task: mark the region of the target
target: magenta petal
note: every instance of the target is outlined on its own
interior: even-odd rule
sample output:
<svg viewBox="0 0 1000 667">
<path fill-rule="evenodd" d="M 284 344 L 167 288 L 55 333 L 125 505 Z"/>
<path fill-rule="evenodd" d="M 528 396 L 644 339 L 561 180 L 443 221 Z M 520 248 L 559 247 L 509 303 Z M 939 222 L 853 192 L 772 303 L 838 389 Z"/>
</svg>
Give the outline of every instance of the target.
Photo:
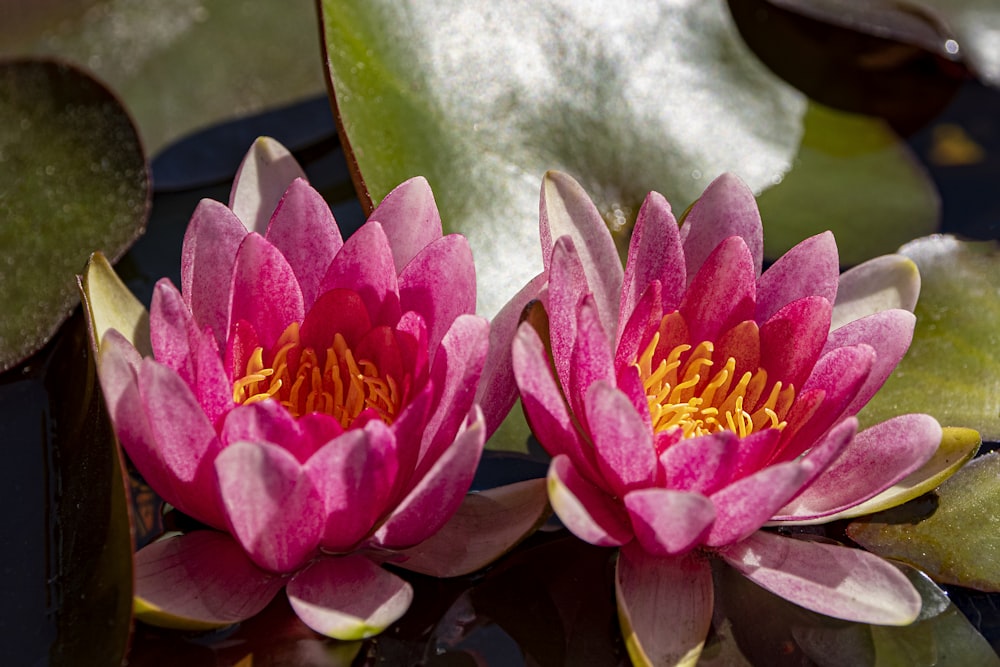
<svg viewBox="0 0 1000 667">
<path fill-rule="evenodd" d="M 942 435 L 941 428 L 934 418 L 923 414 L 910 414 L 900 416 L 878 424 L 858 434 L 844 450 L 794 502 L 782 509 L 778 519 L 793 521 L 811 519 L 838 512 L 861 503 L 893 485 L 917 469 L 934 454 L 940 444 Z"/>
<path fill-rule="evenodd" d="M 560 237 L 567 236 L 572 239 L 591 290 L 594 295 L 604 328 L 608 332 L 616 332 L 620 293 L 623 280 L 623 267 L 613 240 L 600 214 L 584 190 L 575 180 L 563 173 L 551 171 L 546 174 L 542 184 L 540 208 L 540 233 L 544 265 L 548 270 L 554 246 Z"/>
<path fill-rule="evenodd" d="M 391 247 L 397 276 L 403 269 L 416 254 L 442 236 L 442 224 L 430 186 L 424 177 L 414 177 L 399 185 L 386 195 L 372 213 L 368 220 L 381 222 Z"/>
<path fill-rule="evenodd" d="M 404 614 L 412 601 L 413 592 L 411 586 L 358 553 L 344 557 L 322 558 L 294 576 L 287 586 L 287 594 L 294 611 L 303 622 L 317 632 L 340 640 L 351 641 L 363 639 L 380 633 Z"/>
<path fill-rule="evenodd" d="M 760 275 L 763 255 L 763 236 L 761 220 L 753 193 L 743 181 L 734 175 L 726 173 L 716 178 L 706 189 L 687 214 L 680 232 L 680 236 L 685 254 L 688 280 L 697 274 L 710 255 L 725 239 L 735 236 L 742 238 L 749 250 L 755 279 Z"/>
<path fill-rule="evenodd" d="M 465 236 L 449 235 L 437 240 L 414 256 L 399 275 L 398 281 L 401 310 L 418 312 L 423 316 L 428 330 L 428 347 L 433 354 L 445 333 L 458 315 L 474 313 L 476 304 L 476 279 L 471 250 Z"/>
<path fill-rule="evenodd" d="M 828 337 L 832 307 L 829 301 L 818 295 L 795 300 L 779 310 L 760 327 L 760 366 L 767 371 L 769 379 L 781 380 L 785 386 L 801 387 L 808 376 L 825 345 Z"/>
<path fill-rule="evenodd" d="M 545 274 L 539 274 L 521 289 L 500 311 L 490 322 L 489 349 L 474 401 L 483 409 L 487 430 L 488 439 L 507 415 L 517 399 L 517 390 L 513 373 L 511 353 L 512 342 L 523 311 L 526 305 L 537 297 L 546 280 Z"/>
<path fill-rule="evenodd" d="M 264 442 L 278 445 L 293 455 L 300 463 L 304 463 L 322 446 L 344 431 L 332 416 L 316 413 L 305 415 L 299 419 L 293 418 L 287 409 L 274 400 L 267 400 L 237 407 L 228 414 L 224 422 L 221 435 L 226 445 L 241 441 Z"/>
<path fill-rule="evenodd" d="M 441 455 L 430 469 L 415 483 L 401 502 L 375 534 L 375 540 L 380 545 L 391 549 L 406 548 L 418 544 L 441 528 L 457 509 L 470 486 L 481 455 L 485 437 L 485 428 L 481 411 L 476 405 L 466 424 L 455 440 Z"/>
<path fill-rule="evenodd" d="M 363 300 L 374 324 L 394 325 L 399 319 L 399 294 L 396 271 L 393 262 L 392 250 L 382 226 L 376 222 L 369 221 L 347 239 L 331 264 L 320 285 L 320 293 L 337 288 L 345 288 L 357 292 Z"/>
<path fill-rule="evenodd" d="M 665 450 L 659 457 L 667 488 L 709 495 L 727 484 L 737 471 L 738 451 L 743 442 L 729 430 L 696 438 L 684 439 Z"/>
<path fill-rule="evenodd" d="M 619 546 L 630 541 L 633 535 L 628 516 L 623 507 L 614 499 L 581 476 L 567 455 L 558 455 L 551 461 L 548 473 L 548 496 L 554 511 L 567 528 L 582 540 L 597 546 Z"/>
<path fill-rule="evenodd" d="M 475 315 L 460 315 L 453 323 L 443 338 L 433 361 L 431 380 L 435 389 L 440 392 L 424 430 L 416 475 L 421 475 L 433 465 L 443 449 L 451 444 L 462 421 L 470 410 L 486 356 L 489 338 L 487 321 Z"/>
<path fill-rule="evenodd" d="M 349 347 L 354 348 L 372 327 L 367 308 L 359 295 L 351 289 L 332 289 L 323 293 L 315 302 L 306 314 L 300 330 L 300 342 L 305 347 L 311 347 L 316 350 L 325 350 L 333 344 L 334 335 L 338 333 L 342 335 Z"/>
<path fill-rule="evenodd" d="M 230 207 L 249 231 L 264 234 L 273 212 L 290 184 L 297 178 L 305 178 L 304 172 L 287 149 L 277 141 L 268 137 L 260 137 L 254 143 L 244 158 L 235 176 L 230 195 Z"/>
<path fill-rule="evenodd" d="M 646 488 L 629 492 L 624 497 L 636 538 L 646 552 L 655 556 L 667 556 L 681 554 L 697 546 L 708 531 L 716 516 L 715 509 L 711 500 L 701 494 L 660 488 Z"/>
<path fill-rule="evenodd" d="M 605 382 L 595 382 L 586 393 L 586 414 L 600 470 L 616 495 L 623 496 L 629 490 L 654 483 L 657 465 L 652 432 L 647 424 L 636 412 L 630 400 L 613 386 Z"/>
<path fill-rule="evenodd" d="M 545 478 L 527 480 L 466 495 L 457 511 L 439 531 L 415 547 L 400 552 L 392 562 L 399 567 L 437 577 L 453 577 L 468 574 L 484 567 L 512 549 L 516 544 L 533 533 L 549 514 Z"/>
<path fill-rule="evenodd" d="M 570 369 L 570 383 L 567 392 L 573 403 L 573 408 L 579 417 L 583 408 L 583 401 L 588 389 L 593 383 L 601 381 L 610 385 L 615 383 L 615 376 L 611 346 L 607 334 L 602 327 L 596 305 L 591 294 L 583 299 L 578 311 L 577 335 L 574 347 Z"/>
<path fill-rule="evenodd" d="M 212 462 L 221 446 L 215 430 L 189 388 L 175 372 L 147 358 L 142 360 L 138 375 L 138 384 L 152 445 L 156 447 L 156 453 L 172 482 L 168 486 L 158 490 L 165 499 L 182 511 L 214 527 L 224 526 L 213 484 Z"/>
<path fill-rule="evenodd" d="M 587 477 L 595 481 L 601 479 L 593 459 L 593 449 L 582 441 L 575 424 L 551 370 L 544 346 L 535 330 L 527 323 L 520 326 L 512 347 L 512 364 L 525 414 L 533 432 L 543 447 L 553 456 L 567 454 Z"/>
<path fill-rule="evenodd" d="M 660 282 L 653 280 L 645 291 L 633 309 L 627 321 L 620 324 L 615 354 L 615 368 L 620 370 L 632 364 L 640 355 L 642 346 L 649 344 L 650 337 L 659 327 L 663 317 L 662 298 L 662 290 Z"/>
<path fill-rule="evenodd" d="M 305 465 L 305 471 L 322 500 L 325 512 L 325 523 L 319 545 L 328 552 L 343 552 L 352 547 L 366 535 L 384 510 L 399 471 L 394 451 L 395 443 L 391 429 L 380 421 L 373 421 L 362 430 L 357 429 L 348 432 L 319 449 Z"/>
<path fill-rule="evenodd" d="M 908 625 L 918 616 L 921 606 L 921 596 L 899 570 L 877 556 L 857 549 L 784 537 L 764 531 L 760 531 L 741 542 L 719 550 L 720 555 L 732 566 L 758 585 L 794 603 L 822 614 L 851 621 L 884 625 Z"/>
<path fill-rule="evenodd" d="M 807 449 L 805 454 L 796 454 L 794 449 L 777 457 L 774 463 L 794 460 L 801 456 L 808 469 L 808 475 L 800 490 L 800 493 L 808 489 L 811 483 L 823 473 L 827 466 L 841 454 L 850 444 L 857 432 L 857 418 L 849 417 L 833 427 L 817 442 Z M 784 515 L 785 507 L 776 514 Z M 793 498 L 786 507 L 795 503 Z M 782 517 L 776 515 L 772 520 L 777 520 Z"/>
<path fill-rule="evenodd" d="M 679 310 L 688 326 L 692 344 L 707 340 L 715 340 L 723 333 L 742 321 L 753 318 L 755 305 L 756 273 L 751 252 L 740 237 L 731 237 L 722 241 L 704 262 L 692 281 L 682 300 Z"/>
<path fill-rule="evenodd" d="M 717 518 L 705 541 L 708 546 L 717 547 L 742 540 L 762 526 L 791 498 L 798 492 L 808 475 L 808 467 L 797 461 L 773 465 L 735 482 L 715 493 L 710 497 L 716 508 Z"/>
<path fill-rule="evenodd" d="M 913 314 L 908 311 L 900 309 L 889 309 L 850 322 L 830 333 L 829 339 L 824 352 L 837 348 L 863 343 L 872 347 L 876 354 L 874 363 L 866 381 L 846 409 L 847 414 L 855 414 L 862 409 L 880 388 L 905 354 L 911 342 L 916 320 Z"/>
<path fill-rule="evenodd" d="M 575 342 L 579 303 L 590 290 L 584 271 L 572 240 L 566 236 L 556 240 L 551 256 L 551 264 L 548 274 L 548 299 L 545 307 L 549 320 L 549 344 L 551 348 L 552 359 L 559 379 L 564 387 L 569 387 L 570 369 Z"/>
<path fill-rule="evenodd" d="M 188 225 L 183 242 L 181 270 L 181 291 L 200 329 L 211 328 L 221 349 L 225 345 L 228 329 L 231 296 L 228 290 L 231 280 L 238 249 L 247 234 L 245 227 L 229 208 L 214 200 L 204 199 L 197 206 Z"/>
<path fill-rule="evenodd" d="M 265 608 L 285 583 L 284 579 L 257 568 L 229 535 L 215 531 L 201 530 L 155 542 L 135 553 L 135 596 L 156 611 L 212 626 L 224 626 L 250 618 Z"/>
<path fill-rule="evenodd" d="M 278 249 L 289 263 L 299 283 L 306 309 L 319 297 L 319 286 L 331 262 L 343 244 L 339 229 L 329 207 L 321 195 L 301 177 L 291 183 L 278 204 L 267 228 L 266 239 Z"/>
<path fill-rule="evenodd" d="M 665 198 L 657 192 L 650 192 L 639 211 L 631 238 L 622 289 L 619 328 L 630 318 L 639 300 L 653 281 L 658 281 L 662 286 L 662 307 L 667 313 L 677 309 L 687 283 L 684 253 L 681 247 L 678 225 Z"/>
<path fill-rule="evenodd" d="M 831 232 L 827 231 L 802 241 L 783 255 L 761 275 L 757 285 L 756 322 L 762 323 L 787 304 L 808 296 L 820 296 L 832 304 L 836 300 L 839 278 L 839 258 L 836 242 Z"/>
<path fill-rule="evenodd" d="M 229 446 L 216 457 L 215 467 L 218 478 L 218 490 L 226 511 L 232 532 L 254 562 L 264 569 L 280 573 L 294 572 L 314 555 L 319 541 L 323 517 L 321 500 L 300 465 L 290 453 L 276 445 L 265 443 L 239 442 Z"/>
<path fill-rule="evenodd" d="M 229 321 L 234 324 L 242 319 L 249 322 L 255 330 L 264 349 L 269 351 L 291 322 L 301 323 L 304 316 L 304 308 L 301 291 L 293 271 L 279 250 L 260 235 L 253 233 L 247 236 L 238 251 L 233 275 L 231 308 Z"/>
<path fill-rule="evenodd" d="M 625 546 L 620 552 L 616 570 L 616 595 L 622 632 L 633 665 L 672 665 L 690 667 L 696 663 L 711 624 L 713 605 L 713 589 L 711 565 L 698 551 L 677 557 L 660 558 L 646 553 L 636 544 Z"/>
</svg>

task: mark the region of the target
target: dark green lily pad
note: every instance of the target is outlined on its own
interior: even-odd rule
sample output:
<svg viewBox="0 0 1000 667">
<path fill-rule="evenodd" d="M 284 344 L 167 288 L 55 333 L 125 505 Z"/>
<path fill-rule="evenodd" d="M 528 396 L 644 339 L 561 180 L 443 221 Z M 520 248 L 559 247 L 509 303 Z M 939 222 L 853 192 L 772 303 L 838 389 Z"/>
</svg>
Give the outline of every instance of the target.
<svg viewBox="0 0 1000 667">
<path fill-rule="evenodd" d="M 964 586 L 986 591 L 1000 591 L 1000 515 L 996 512 L 1000 504 L 1000 454 L 994 452 L 973 460 L 939 487 L 936 494 L 851 523 L 847 530 L 851 538 L 868 549 L 885 557 L 904 561 L 922 569 L 939 582 Z"/>
<path fill-rule="evenodd" d="M 148 177 L 141 146 L 127 113 L 109 91 L 93 79 L 72 67 L 51 62 L 15 61 L 0 64 L 0 311 L 0 370 L 7 369 L 42 346 L 50 338 L 78 301 L 74 275 L 82 269 L 91 251 L 101 249 L 114 262 L 141 233 L 148 213 Z"/>
<path fill-rule="evenodd" d="M 1000 245 L 995 242 L 963 242 L 948 236 L 933 236 L 911 242 L 899 250 L 917 264 L 921 277 L 921 292 L 915 311 L 917 322 L 913 342 L 907 354 L 881 390 L 861 413 L 860 418 L 866 425 L 879 422 L 901 413 L 922 412 L 930 414 L 944 425 L 962 426 L 978 430 L 985 441 L 1000 441 L 1000 318 L 1000 299 L 996 288 L 1000 283 Z"/>
</svg>

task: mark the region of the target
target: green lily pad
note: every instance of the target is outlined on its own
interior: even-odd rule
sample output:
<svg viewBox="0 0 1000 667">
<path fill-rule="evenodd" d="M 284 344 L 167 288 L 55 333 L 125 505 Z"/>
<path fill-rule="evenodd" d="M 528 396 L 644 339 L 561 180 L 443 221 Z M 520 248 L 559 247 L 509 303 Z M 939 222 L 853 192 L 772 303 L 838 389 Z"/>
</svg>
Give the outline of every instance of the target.
<svg viewBox="0 0 1000 667">
<path fill-rule="evenodd" d="M 917 322 L 910 350 L 882 388 L 859 415 L 863 423 L 871 424 L 901 413 L 924 412 L 936 417 L 941 424 L 958 425 L 978 430 L 986 441 L 1000 441 L 1000 326 L 1000 296 L 997 291 L 1000 280 L 1000 245 L 995 242 L 963 242 L 948 236 L 934 236 L 913 241 L 899 250 L 916 263 L 921 273 L 921 292 L 915 311 Z"/>
<path fill-rule="evenodd" d="M 65 0 L 44 4 L 57 5 L 46 19 L 30 9 L 5 10 L 0 34 L 0 54 L 54 55 L 87 66 L 117 91 L 133 113 L 150 154 L 184 134 L 227 118 L 283 105 L 324 91 L 314 3 L 307 0 L 287 0 L 283 2 L 233 2 L 226 0 L 160 0 L 156 2 L 136 2 L 132 0 Z"/>
<path fill-rule="evenodd" d="M 722 0 L 686 0 L 671 3 L 669 11 L 653 0 L 628 4 L 524 3 L 455 0 L 406 4 L 384 0 L 361 3 L 325 0 L 321 4 L 329 70 L 343 132 L 361 178 L 361 198 L 369 207 L 405 178 L 421 174 L 432 184 L 446 228 L 467 234 L 477 260 L 480 313 L 491 315 L 542 267 L 537 237 L 539 187 L 545 170 L 562 169 L 577 178 L 593 197 L 614 230 L 626 228 L 648 190 L 659 190 L 682 211 L 719 172 L 734 171 L 758 191 L 786 172 L 801 137 L 805 97 L 770 73 L 744 46 Z"/>
<path fill-rule="evenodd" d="M 1000 504 L 1000 453 L 990 453 L 971 462 L 941 485 L 936 493 L 897 508 L 876 514 L 850 524 L 847 529 L 848 535 L 867 549 L 886 557 L 904 561 L 922 569 L 939 582 L 955 584 L 987 591 L 1000 591 L 1000 515 L 995 511 Z"/>
<path fill-rule="evenodd" d="M 148 212 L 148 177 L 143 154 L 135 129 L 124 109 L 107 89 L 84 73 L 65 65 L 39 61 L 15 61 L 0 64 L 0 311 L 0 371 L 9 368 L 42 346 L 53 334 L 78 301 L 74 278 L 94 249 L 100 249 L 115 261 L 142 232 Z"/>
<path fill-rule="evenodd" d="M 842 112 L 810 101 L 804 120 L 805 131 L 800 149 L 792 169 L 778 184 L 759 195 L 758 204 L 764 224 L 765 256 L 775 259 L 806 237 L 828 230 L 835 233 L 842 265 L 853 265 L 880 255 L 892 253 L 902 244 L 916 237 L 932 233 L 939 228 L 940 204 L 936 189 L 926 172 L 885 122 L 876 118 Z"/>
</svg>

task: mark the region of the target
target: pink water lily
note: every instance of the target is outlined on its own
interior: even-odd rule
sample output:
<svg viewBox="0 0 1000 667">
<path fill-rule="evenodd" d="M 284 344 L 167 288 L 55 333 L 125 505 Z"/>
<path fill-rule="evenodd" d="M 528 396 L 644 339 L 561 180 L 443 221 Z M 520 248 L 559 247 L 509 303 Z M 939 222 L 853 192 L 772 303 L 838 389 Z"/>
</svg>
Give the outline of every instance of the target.
<svg viewBox="0 0 1000 667">
<path fill-rule="evenodd" d="M 428 183 L 417 177 L 391 191 L 356 234 L 343 241 L 329 208 L 282 146 L 260 139 L 248 155 L 234 185 L 230 207 L 206 199 L 198 205 L 184 239 L 180 292 L 165 278 L 156 285 L 148 322 L 153 357 L 143 358 L 123 335 L 112 329 L 104 336 L 99 363 L 100 379 L 118 437 L 138 470 L 167 502 L 210 528 L 153 543 L 136 554 L 136 607 L 159 623 L 206 628 L 236 622 L 259 612 L 283 586 L 298 617 L 318 632 L 347 640 L 377 633 L 404 613 L 413 595 L 409 584 L 380 566 L 387 560 L 428 574 L 458 574 L 481 566 L 513 545 L 540 518 L 545 494 L 527 511 L 503 514 L 507 496 L 484 496 L 466 508 L 464 502 L 488 432 L 502 419 L 514 396 L 513 382 L 495 369 L 509 368 L 509 352 L 488 353 L 489 324 L 475 314 L 475 272 L 465 237 L 442 234 L 441 222 Z M 485 502 L 496 518 L 509 520 L 499 540 L 464 545 Z M 542 485 L 525 484 L 506 494 L 535 495 Z M 499 323 L 512 335 L 518 304 Z M 485 365 L 493 388 L 476 392 Z M 436 562 L 458 553 L 456 562 Z"/>
<path fill-rule="evenodd" d="M 542 186 L 541 235 L 547 284 L 537 308 L 517 332 L 512 359 L 525 413 L 538 440 L 553 456 L 548 475 L 549 498 L 556 513 L 573 533 L 592 544 L 619 547 L 616 586 L 621 621 L 633 661 L 643 664 L 694 664 L 713 616 L 710 556 L 719 557 L 764 588 L 812 610 L 840 618 L 878 624 L 908 624 L 920 611 L 920 596 L 897 568 L 862 550 L 786 537 L 761 527 L 828 520 L 875 496 L 918 469 L 937 449 L 943 432 L 933 417 L 916 414 L 901 416 L 858 433 L 857 414 L 904 355 L 912 336 L 918 276 L 894 259 L 880 258 L 839 276 L 837 247 L 830 232 L 806 239 L 762 273 L 762 226 L 753 195 L 739 179 L 724 174 L 709 186 L 679 227 L 664 197 L 651 192 L 639 212 L 624 270 L 602 218 L 581 187 L 565 174 L 549 173 Z M 894 285 L 883 284 L 889 275 L 903 275 Z"/>
</svg>

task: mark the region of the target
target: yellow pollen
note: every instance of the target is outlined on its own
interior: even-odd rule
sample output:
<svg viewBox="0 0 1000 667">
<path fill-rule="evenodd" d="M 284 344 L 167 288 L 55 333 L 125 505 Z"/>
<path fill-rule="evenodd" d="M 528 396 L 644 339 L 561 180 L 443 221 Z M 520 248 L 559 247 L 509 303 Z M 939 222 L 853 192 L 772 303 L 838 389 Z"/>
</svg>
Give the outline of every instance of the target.
<svg viewBox="0 0 1000 667">
<path fill-rule="evenodd" d="M 728 430 L 742 438 L 760 430 L 770 428 L 781 430 L 788 424 L 784 419 L 795 396 L 794 387 L 775 381 L 764 398 L 764 389 L 769 386 L 766 370 L 762 369 L 736 377 L 736 360 L 732 357 L 722 360 L 713 358 L 714 346 L 711 341 L 704 341 L 693 347 L 687 344 L 678 345 L 657 362 L 655 357 L 661 334 L 657 331 L 649 344 L 633 364 L 639 371 L 647 398 L 652 423 L 656 433 L 679 427 L 686 438 Z"/>
<path fill-rule="evenodd" d="M 233 386 L 233 401 L 244 405 L 272 398 L 279 401 L 296 418 L 314 411 L 332 415 L 346 430 L 365 409 L 374 409 L 385 423 L 391 423 L 397 415 L 401 401 L 399 386 L 393 377 L 381 374 L 375 363 L 367 359 L 357 359 L 341 334 L 335 334 L 331 346 L 320 352 L 300 344 L 298 323 L 291 323 L 275 344 L 273 358 L 269 365 L 265 365 L 263 348 L 257 347 L 247 361 L 243 376 L 235 380 Z"/>
</svg>

